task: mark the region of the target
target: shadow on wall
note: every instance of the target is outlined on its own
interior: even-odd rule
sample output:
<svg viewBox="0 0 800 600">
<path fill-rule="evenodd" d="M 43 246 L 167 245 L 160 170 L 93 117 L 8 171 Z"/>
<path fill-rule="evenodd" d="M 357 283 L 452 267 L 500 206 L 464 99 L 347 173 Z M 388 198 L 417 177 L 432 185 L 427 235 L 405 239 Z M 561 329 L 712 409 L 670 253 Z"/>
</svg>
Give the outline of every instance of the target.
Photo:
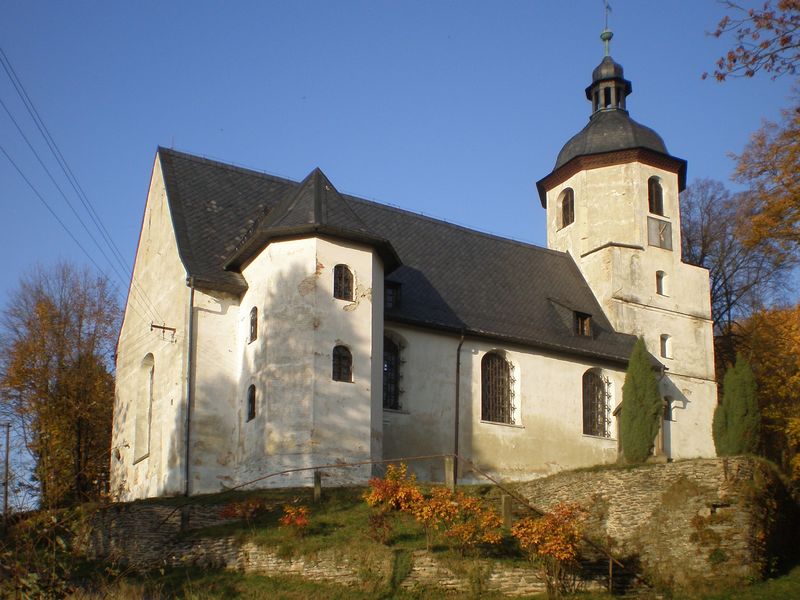
<svg viewBox="0 0 800 600">
<path fill-rule="evenodd" d="M 251 487 L 310 485 L 314 479 L 311 471 L 261 479 L 266 475 L 289 469 L 309 468 L 321 464 L 369 459 L 371 418 L 370 393 L 372 387 L 370 367 L 372 352 L 369 324 L 363 320 L 369 316 L 371 289 L 355 300 L 360 305 L 354 311 L 351 302 L 332 298 L 332 267 L 320 265 L 310 274 L 297 267 L 283 269 L 269 277 L 263 286 L 254 281 L 240 300 L 217 297 L 206 307 L 195 308 L 197 323 L 195 342 L 195 397 L 192 422 L 192 470 L 193 493 L 217 491 L 256 480 Z M 332 352 L 336 345 L 346 346 L 352 355 L 352 382 L 332 381 Z M 353 474 L 329 473 L 332 479 L 347 481 L 349 477 L 364 481 L 363 470 L 353 469 Z M 255 329 L 251 329 L 251 308 L 256 308 Z"/>
</svg>

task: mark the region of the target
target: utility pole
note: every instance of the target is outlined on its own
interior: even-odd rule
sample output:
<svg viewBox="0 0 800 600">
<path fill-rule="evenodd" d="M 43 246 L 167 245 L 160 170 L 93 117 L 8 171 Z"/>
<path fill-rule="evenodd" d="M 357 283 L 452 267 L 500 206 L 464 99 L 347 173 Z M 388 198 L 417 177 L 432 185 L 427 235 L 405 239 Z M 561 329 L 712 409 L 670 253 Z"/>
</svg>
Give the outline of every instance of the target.
<svg viewBox="0 0 800 600">
<path fill-rule="evenodd" d="M 10 437 L 11 422 L 1 423 L 6 428 L 5 445 L 4 470 L 4 480 L 3 485 L 4 491 L 3 514 L 3 531 L 7 533 L 8 527 L 8 504 L 9 482 L 10 478 L 9 473 Z"/>
</svg>

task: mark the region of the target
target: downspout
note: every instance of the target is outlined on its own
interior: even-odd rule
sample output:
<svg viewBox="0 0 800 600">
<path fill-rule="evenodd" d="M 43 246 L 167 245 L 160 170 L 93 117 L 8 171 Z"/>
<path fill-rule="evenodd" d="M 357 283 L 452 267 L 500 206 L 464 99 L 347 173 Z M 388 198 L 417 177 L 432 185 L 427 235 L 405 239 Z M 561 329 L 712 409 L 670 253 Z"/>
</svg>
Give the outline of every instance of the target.
<svg viewBox="0 0 800 600">
<path fill-rule="evenodd" d="M 186 378 L 186 413 L 185 436 L 185 496 L 190 496 L 190 445 L 191 423 L 191 412 L 193 397 L 193 356 L 194 334 L 194 278 L 190 275 L 187 279 L 187 284 L 190 289 L 188 308 L 187 341 Z"/>
<path fill-rule="evenodd" d="M 464 340 L 464 332 L 462 328 L 459 344 L 457 348 L 457 356 L 455 376 L 455 395 L 454 418 L 454 436 L 453 483 L 457 486 L 458 474 L 459 435 L 460 398 L 460 377 L 461 365 L 460 354 Z"/>
</svg>

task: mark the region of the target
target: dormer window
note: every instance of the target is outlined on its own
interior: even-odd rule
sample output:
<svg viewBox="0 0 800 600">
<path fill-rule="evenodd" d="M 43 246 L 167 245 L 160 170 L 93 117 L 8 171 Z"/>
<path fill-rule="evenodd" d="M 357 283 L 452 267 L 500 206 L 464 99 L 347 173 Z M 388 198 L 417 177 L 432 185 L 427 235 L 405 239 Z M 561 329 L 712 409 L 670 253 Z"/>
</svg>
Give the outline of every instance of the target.
<svg viewBox="0 0 800 600">
<path fill-rule="evenodd" d="M 580 336 L 591 337 L 592 334 L 591 329 L 591 315 L 585 313 L 575 312 L 574 315 L 574 333 Z"/>
<path fill-rule="evenodd" d="M 353 276 L 351 271 L 347 265 L 339 264 L 334 267 L 334 298 L 350 301 L 353 301 Z"/>
<path fill-rule="evenodd" d="M 384 285 L 384 309 L 391 309 L 398 308 L 400 304 L 400 284 L 393 282 L 386 282 Z"/>
<path fill-rule="evenodd" d="M 563 228 L 573 223 L 575 218 L 574 213 L 574 192 L 572 188 L 566 188 L 561 194 L 559 203 L 560 215 L 560 219 L 559 228 Z"/>
<path fill-rule="evenodd" d="M 657 215 L 664 216 L 663 195 L 663 191 L 658 177 L 649 177 L 648 184 L 648 198 L 649 212 Z"/>
</svg>

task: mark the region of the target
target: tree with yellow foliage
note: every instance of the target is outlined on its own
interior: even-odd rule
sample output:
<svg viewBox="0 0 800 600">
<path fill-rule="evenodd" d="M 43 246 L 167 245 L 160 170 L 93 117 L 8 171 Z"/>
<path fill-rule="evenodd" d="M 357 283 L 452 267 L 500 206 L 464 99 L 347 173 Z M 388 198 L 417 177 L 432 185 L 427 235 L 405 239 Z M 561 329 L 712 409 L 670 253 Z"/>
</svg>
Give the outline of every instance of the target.
<svg viewBox="0 0 800 600">
<path fill-rule="evenodd" d="M 762 414 L 763 444 L 767 456 L 779 464 L 795 481 L 800 481 L 800 304 L 790 308 L 762 310 L 743 323 L 741 329 L 742 350 L 749 356 L 758 385 L 758 401 Z"/>
</svg>

